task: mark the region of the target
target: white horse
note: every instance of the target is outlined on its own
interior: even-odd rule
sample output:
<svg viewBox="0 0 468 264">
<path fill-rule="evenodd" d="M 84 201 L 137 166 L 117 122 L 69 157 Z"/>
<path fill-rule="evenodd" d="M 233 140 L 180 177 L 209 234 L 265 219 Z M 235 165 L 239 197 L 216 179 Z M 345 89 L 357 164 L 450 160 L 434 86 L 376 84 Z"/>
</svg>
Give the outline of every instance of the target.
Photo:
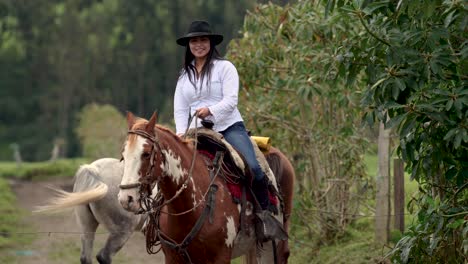
<svg viewBox="0 0 468 264">
<path fill-rule="evenodd" d="M 92 263 L 92 252 L 95 233 L 100 223 L 110 232 L 105 244 L 96 256 L 99 263 L 111 263 L 113 257 L 123 246 L 135 230 L 137 231 L 142 230 L 147 214 L 142 214 L 136 215 L 123 209 L 117 198 L 119 187 L 123 174 L 123 163 L 116 159 L 110 158 L 105 158 L 94 161 L 90 164 L 82 165 L 75 174 L 75 181 L 72 193 L 61 190 L 56 190 L 59 195 L 51 200 L 48 205 L 38 207 L 36 212 L 43 212 L 60 211 L 74 206 L 77 220 L 82 232 L 81 239 L 82 244 L 80 260 L 82 264 L 88 264 Z"/>
</svg>

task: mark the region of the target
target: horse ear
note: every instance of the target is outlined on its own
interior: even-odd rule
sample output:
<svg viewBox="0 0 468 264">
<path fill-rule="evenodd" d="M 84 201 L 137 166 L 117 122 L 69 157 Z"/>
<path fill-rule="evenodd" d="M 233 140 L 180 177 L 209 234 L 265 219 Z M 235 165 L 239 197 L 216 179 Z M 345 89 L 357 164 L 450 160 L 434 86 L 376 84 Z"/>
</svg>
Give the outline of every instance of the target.
<svg viewBox="0 0 468 264">
<path fill-rule="evenodd" d="M 154 129 L 156 122 L 157 117 L 157 113 L 155 112 L 154 112 L 149 121 L 147 125 L 146 126 L 146 132 L 153 134 L 154 133 Z"/>
<path fill-rule="evenodd" d="M 128 128 L 130 131 L 135 123 L 135 117 L 133 113 L 129 111 L 127 111 L 127 120 Z"/>
</svg>

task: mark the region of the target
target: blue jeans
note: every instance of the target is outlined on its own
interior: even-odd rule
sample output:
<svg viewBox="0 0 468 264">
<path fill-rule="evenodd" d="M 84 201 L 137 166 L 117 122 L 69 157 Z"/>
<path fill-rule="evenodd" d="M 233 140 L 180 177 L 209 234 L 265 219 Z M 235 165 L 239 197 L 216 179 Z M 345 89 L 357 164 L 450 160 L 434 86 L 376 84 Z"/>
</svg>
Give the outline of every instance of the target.
<svg viewBox="0 0 468 264">
<path fill-rule="evenodd" d="M 249 136 L 243 122 L 240 121 L 235 123 L 225 130 L 220 132 L 224 137 L 233 147 L 243 155 L 248 165 L 251 169 L 254 175 L 256 181 L 262 180 L 264 176 L 263 172 L 257 160 L 253 146 Z"/>
</svg>

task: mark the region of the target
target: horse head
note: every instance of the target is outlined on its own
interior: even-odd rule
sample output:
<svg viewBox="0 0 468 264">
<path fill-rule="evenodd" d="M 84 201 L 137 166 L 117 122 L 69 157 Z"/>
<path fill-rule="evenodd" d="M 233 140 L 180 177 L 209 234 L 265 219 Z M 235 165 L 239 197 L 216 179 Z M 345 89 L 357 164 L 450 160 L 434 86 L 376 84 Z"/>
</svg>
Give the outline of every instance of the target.
<svg viewBox="0 0 468 264">
<path fill-rule="evenodd" d="M 156 183 L 155 175 L 161 174 L 159 167 L 155 165 L 163 156 L 159 149 L 159 142 L 155 131 L 156 117 L 155 112 L 152 116 L 149 121 L 135 117 L 131 112 L 127 112 L 128 134 L 123 147 L 122 156 L 124 163 L 124 171 L 118 196 L 119 201 L 123 208 L 129 211 L 137 213 L 142 209 L 143 198 L 151 196 L 152 190 Z"/>
</svg>

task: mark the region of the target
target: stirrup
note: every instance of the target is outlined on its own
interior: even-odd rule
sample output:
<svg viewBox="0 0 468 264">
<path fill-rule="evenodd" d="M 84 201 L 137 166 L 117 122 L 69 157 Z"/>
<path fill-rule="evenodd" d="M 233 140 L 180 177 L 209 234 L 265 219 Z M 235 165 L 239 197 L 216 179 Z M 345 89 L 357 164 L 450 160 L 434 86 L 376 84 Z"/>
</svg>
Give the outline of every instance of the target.
<svg viewBox="0 0 468 264">
<path fill-rule="evenodd" d="M 255 225 L 257 240 L 262 243 L 271 240 L 275 239 L 279 240 L 283 240 L 283 241 L 288 239 L 288 235 L 284 230 L 281 223 L 275 218 L 273 216 L 268 210 L 263 210 L 259 213 L 256 213 L 257 219 Z"/>
</svg>

